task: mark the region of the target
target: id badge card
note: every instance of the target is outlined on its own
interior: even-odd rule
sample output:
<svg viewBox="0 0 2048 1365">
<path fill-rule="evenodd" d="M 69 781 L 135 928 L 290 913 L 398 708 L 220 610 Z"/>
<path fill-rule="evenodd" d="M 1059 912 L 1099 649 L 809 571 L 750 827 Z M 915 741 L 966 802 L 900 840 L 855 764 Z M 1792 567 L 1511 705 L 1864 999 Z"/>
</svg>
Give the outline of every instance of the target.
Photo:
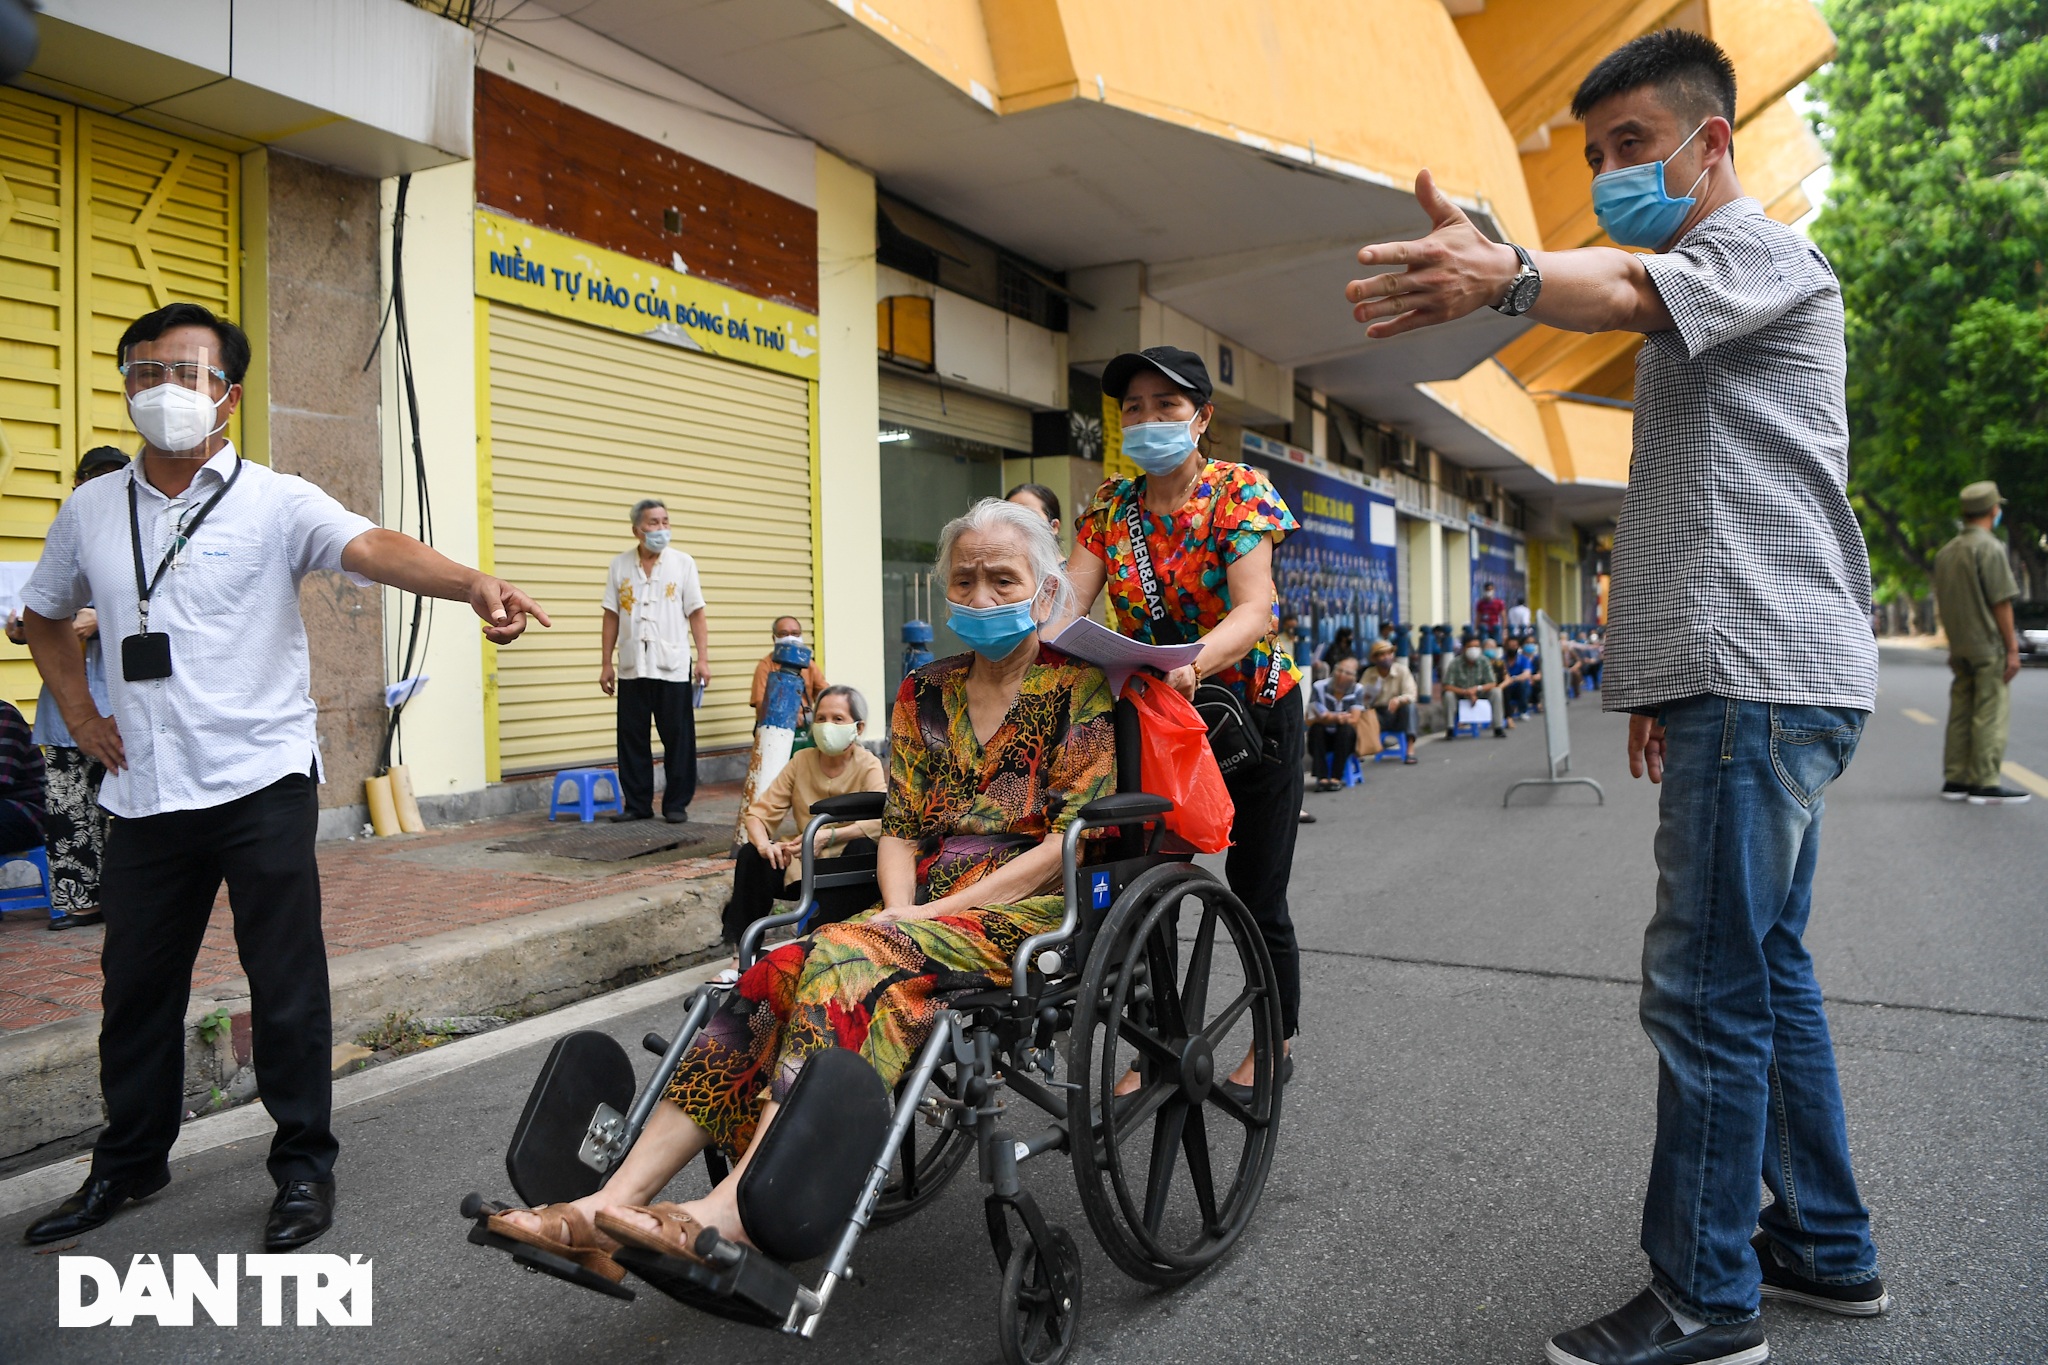
<svg viewBox="0 0 2048 1365">
<path fill-rule="evenodd" d="M 172 662 L 169 635 L 160 632 L 135 634 L 123 638 L 121 642 L 122 667 L 124 680 L 131 682 L 163 679 L 172 676 Z"/>
</svg>

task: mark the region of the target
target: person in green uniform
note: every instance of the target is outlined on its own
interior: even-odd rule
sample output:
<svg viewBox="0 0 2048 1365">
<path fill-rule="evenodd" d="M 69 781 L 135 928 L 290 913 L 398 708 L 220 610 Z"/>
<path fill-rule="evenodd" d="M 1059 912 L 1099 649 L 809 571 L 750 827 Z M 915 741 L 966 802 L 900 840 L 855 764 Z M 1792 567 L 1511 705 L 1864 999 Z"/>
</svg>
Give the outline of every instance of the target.
<svg viewBox="0 0 2048 1365">
<path fill-rule="evenodd" d="M 2024 803 L 2030 793 L 2004 786 L 1999 778 L 2008 736 L 2008 684 L 2021 668 L 2013 605 L 2018 590 L 2004 543 L 1993 534 L 2003 501 L 1994 482 L 1982 481 L 1965 486 L 1959 495 L 1964 529 L 1941 549 L 1934 564 L 1934 586 L 1938 612 L 1948 643 L 1952 682 L 1944 758 L 1943 798 L 1981 805 Z"/>
</svg>

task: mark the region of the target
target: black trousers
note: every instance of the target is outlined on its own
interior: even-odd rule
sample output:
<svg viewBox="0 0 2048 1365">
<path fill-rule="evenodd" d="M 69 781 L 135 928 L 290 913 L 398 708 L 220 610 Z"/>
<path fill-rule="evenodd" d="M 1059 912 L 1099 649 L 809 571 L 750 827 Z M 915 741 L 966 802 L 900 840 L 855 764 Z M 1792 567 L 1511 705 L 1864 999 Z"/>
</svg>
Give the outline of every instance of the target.
<svg viewBox="0 0 2048 1365">
<path fill-rule="evenodd" d="M 1411 702 L 1405 699 L 1391 705 L 1374 708 L 1379 720 L 1382 735 L 1393 733 L 1404 733 L 1412 739 L 1416 734 L 1416 706 Z"/>
<path fill-rule="evenodd" d="M 318 814 L 315 783 L 308 775 L 294 775 L 222 806 L 113 821 L 102 877 L 104 1009 L 100 1039 L 101 1081 L 109 1122 L 94 1147 L 93 1176 L 146 1182 L 165 1173 L 167 1156 L 179 1132 L 183 1099 L 184 1023 L 193 968 L 219 887 L 226 880 L 240 961 L 250 983 L 253 1060 L 262 1102 L 277 1126 L 267 1166 L 275 1182 L 330 1180 L 339 1146 L 331 1131 L 331 1015 L 315 841 Z"/>
<path fill-rule="evenodd" d="M 734 889 L 722 913 L 723 940 L 737 945 L 749 923 L 775 912 L 775 900 L 796 901 L 800 884 L 784 882 L 784 872 L 771 866 L 749 842 L 735 847 Z M 879 903 L 879 892 L 871 886 L 823 887 L 817 893 L 818 907 L 812 916 L 811 927 L 840 922 Z M 864 838 L 856 838 L 842 846 L 846 853 L 874 853 L 875 843 Z M 820 859 L 819 867 L 829 870 L 832 859 Z"/>
<path fill-rule="evenodd" d="M 1336 777 L 1345 761 L 1356 752 L 1357 730 L 1352 724 L 1341 722 L 1316 722 L 1307 726 L 1307 749 L 1311 765 L 1311 772 L 1318 778 Z"/>
<path fill-rule="evenodd" d="M 694 683 L 638 678 L 617 680 L 617 748 L 622 797 L 626 814 L 649 818 L 653 812 L 653 768 L 650 720 L 663 745 L 666 785 L 663 803 L 664 815 L 686 815 L 696 787 L 696 749 L 694 729 Z"/>
<path fill-rule="evenodd" d="M 1227 782 L 1235 809 L 1224 880 L 1257 920 L 1275 969 L 1286 1038 L 1299 1032 L 1300 974 L 1297 945 L 1288 902 L 1288 889 L 1301 809 L 1305 719 L 1300 697 L 1289 694 L 1270 707 L 1254 705 L 1247 709 L 1264 736 L 1263 760 Z"/>
</svg>

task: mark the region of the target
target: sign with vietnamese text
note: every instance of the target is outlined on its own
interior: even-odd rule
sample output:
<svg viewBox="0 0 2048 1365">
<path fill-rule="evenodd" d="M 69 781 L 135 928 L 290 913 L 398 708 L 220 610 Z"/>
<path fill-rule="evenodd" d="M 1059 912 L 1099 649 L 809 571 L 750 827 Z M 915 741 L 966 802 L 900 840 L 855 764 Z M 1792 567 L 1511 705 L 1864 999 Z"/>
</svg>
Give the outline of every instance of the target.
<svg viewBox="0 0 2048 1365">
<path fill-rule="evenodd" d="M 475 291 L 483 297 L 802 378 L 817 378 L 817 316 L 694 276 L 683 269 L 666 268 L 479 208 L 476 213 Z"/>
<path fill-rule="evenodd" d="M 1350 629 L 1357 654 L 1376 636 L 1381 622 L 1395 619 L 1398 580 L 1393 517 L 1394 502 L 1353 471 L 1355 480 L 1339 477 L 1335 468 L 1318 469 L 1308 451 L 1245 433 L 1246 463 L 1255 462 L 1293 513 L 1301 528 L 1283 539 L 1273 552 L 1273 569 L 1281 610 L 1297 614 L 1302 663 L 1316 659 L 1340 629 Z"/>
</svg>

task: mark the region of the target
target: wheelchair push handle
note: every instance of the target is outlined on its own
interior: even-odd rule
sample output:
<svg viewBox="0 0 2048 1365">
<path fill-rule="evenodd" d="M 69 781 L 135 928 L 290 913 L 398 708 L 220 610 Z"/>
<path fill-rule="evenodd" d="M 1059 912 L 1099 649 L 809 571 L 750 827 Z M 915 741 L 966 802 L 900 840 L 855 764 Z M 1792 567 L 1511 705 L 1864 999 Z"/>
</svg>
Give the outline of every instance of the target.
<svg viewBox="0 0 2048 1365">
<path fill-rule="evenodd" d="M 770 930 L 802 922 L 815 908 L 816 834 L 827 825 L 852 824 L 881 818 L 886 804 L 886 794 L 879 792 L 856 792 L 823 799 L 811 805 L 812 814 L 801 835 L 801 889 L 795 910 L 764 917 L 751 923 L 742 934 L 738 954 L 739 967 L 743 972 L 754 964 L 762 941 Z"/>
<path fill-rule="evenodd" d="M 1155 821 L 1173 809 L 1173 803 L 1164 797 L 1142 792 L 1127 792 L 1102 797 L 1083 806 L 1065 832 L 1062 849 L 1062 870 L 1065 913 L 1058 929 L 1031 936 L 1019 945 L 1013 958 L 1012 998 L 1022 1004 L 1029 996 L 1028 967 L 1041 950 L 1069 941 L 1078 927 L 1081 901 L 1079 881 L 1079 844 L 1089 829 L 1118 827 Z"/>
</svg>

